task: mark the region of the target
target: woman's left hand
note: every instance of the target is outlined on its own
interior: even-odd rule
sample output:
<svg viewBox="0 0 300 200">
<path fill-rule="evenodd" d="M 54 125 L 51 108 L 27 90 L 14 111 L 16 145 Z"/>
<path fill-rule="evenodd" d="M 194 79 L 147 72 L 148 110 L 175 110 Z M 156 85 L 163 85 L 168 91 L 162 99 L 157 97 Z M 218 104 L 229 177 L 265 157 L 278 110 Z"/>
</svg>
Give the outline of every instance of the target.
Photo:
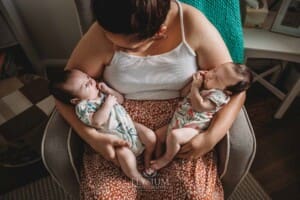
<svg viewBox="0 0 300 200">
<path fill-rule="evenodd" d="M 213 148 L 215 144 L 214 144 L 209 136 L 206 132 L 203 132 L 197 135 L 193 138 L 189 142 L 182 146 L 179 152 L 176 157 L 181 158 L 192 160 L 190 159 L 196 159 L 202 156 L 208 152 Z"/>
</svg>

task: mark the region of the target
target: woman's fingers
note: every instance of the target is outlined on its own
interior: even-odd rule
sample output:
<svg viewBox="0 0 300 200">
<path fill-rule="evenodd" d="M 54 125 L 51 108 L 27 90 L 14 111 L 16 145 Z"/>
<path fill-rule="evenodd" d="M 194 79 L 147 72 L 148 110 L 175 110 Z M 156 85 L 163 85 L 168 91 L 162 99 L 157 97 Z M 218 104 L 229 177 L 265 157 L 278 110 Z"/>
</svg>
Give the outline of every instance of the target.
<svg viewBox="0 0 300 200">
<path fill-rule="evenodd" d="M 112 162 L 116 165 L 119 166 L 119 163 L 116 156 L 115 149 L 113 146 L 109 145 L 107 146 L 107 150 L 105 154 L 102 154 L 103 157 L 107 160 Z"/>
<path fill-rule="evenodd" d="M 117 139 L 113 141 L 113 146 L 116 147 L 122 147 L 126 146 L 129 147 L 129 143 L 126 141 L 121 139 Z"/>
<path fill-rule="evenodd" d="M 196 149 L 194 148 L 192 143 L 190 143 L 192 142 L 188 143 L 182 146 L 176 157 L 190 160 L 200 157 L 201 154 L 202 156 L 201 149 Z"/>
</svg>

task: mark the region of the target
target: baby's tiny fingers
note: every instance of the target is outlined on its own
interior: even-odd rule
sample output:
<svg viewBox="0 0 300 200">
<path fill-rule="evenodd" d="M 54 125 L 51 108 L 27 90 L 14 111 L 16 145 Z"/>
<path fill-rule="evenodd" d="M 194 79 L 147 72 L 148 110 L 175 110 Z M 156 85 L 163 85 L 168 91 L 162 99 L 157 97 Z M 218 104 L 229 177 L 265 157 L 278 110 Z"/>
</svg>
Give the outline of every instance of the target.
<svg viewBox="0 0 300 200">
<path fill-rule="evenodd" d="M 197 73 L 193 74 L 193 80 L 196 80 L 196 74 Z"/>
</svg>

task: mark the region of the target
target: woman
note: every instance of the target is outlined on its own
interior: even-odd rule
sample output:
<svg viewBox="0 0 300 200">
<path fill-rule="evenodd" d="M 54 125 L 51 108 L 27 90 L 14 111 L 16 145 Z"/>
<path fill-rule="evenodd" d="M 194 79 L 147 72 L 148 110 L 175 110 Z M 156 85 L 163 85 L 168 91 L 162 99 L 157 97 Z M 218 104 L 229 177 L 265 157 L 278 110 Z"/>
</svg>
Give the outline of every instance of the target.
<svg viewBox="0 0 300 200">
<path fill-rule="evenodd" d="M 207 70 L 224 63 L 233 61 L 219 33 L 203 14 L 193 7 L 176 1 L 164 0 L 95 0 L 92 5 L 94 14 L 97 20 L 83 37 L 74 50 L 67 65 L 66 69 L 77 68 L 96 78 L 102 77 L 112 87 L 125 95 L 126 100 L 124 106 L 134 120 L 149 127 L 158 133 L 165 130 L 158 129 L 169 123 L 179 100 L 179 91 L 190 81 L 192 76 L 198 69 Z M 91 148 L 87 148 L 83 158 L 83 168 L 81 174 L 81 194 L 83 199 L 216 199 L 223 199 L 223 191 L 217 172 L 215 153 L 211 150 L 223 137 L 232 124 L 245 100 L 245 94 L 241 93 L 232 97 L 229 103 L 218 113 L 208 129 L 203 133 L 196 136 L 188 143 L 183 146 L 177 157 L 182 159 L 177 159 L 161 170 L 155 180 L 156 189 L 151 191 L 140 190 L 130 181 L 123 176 L 121 170 L 114 166 L 118 163 L 114 149 L 123 142 L 115 138 L 104 137 L 95 130 L 84 125 L 77 119 L 72 108 L 56 100 L 56 104 L 59 111 Z"/>
</svg>

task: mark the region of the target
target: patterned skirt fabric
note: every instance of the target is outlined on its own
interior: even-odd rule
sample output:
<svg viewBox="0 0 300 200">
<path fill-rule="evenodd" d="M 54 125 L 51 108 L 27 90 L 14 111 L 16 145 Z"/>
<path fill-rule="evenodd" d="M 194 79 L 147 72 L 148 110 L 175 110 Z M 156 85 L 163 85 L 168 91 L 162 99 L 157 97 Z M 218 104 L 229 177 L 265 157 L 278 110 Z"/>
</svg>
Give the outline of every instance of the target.
<svg viewBox="0 0 300 200">
<path fill-rule="evenodd" d="M 182 159 L 176 159 L 164 168 L 159 171 L 157 176 L 150 179 L 154 186 L 154 190 L 146 190 L 141 187 L 135 182 L 126 177 L 119 167 L 115 166 L 112 162 L 106 160 L 101 156 L 87 147 L 83 157 L 83 167 L 81 173 L 81 199 L 88 200 L 109 199 L 122 200 L 124 199 L 159 200 L 163 199 L 168 200 L 194 199 L 213 200 L 223 199 L 223 189 L 217 172 L 216 161 L 216 157 L 213 151 L 209 152 L 204 156 L 196 160 L 190 161 Z M 142 101 L 126 100 L 124 106 L 134 121 L 141 123 L 154 130 L 155 130 L 170 122 L 179 100 L 173 99 L 172 100 L 156 101 Z M 142 159 L 138 159 L 138 168 L 143 171 L 143 166 Z"/>
</svg>

